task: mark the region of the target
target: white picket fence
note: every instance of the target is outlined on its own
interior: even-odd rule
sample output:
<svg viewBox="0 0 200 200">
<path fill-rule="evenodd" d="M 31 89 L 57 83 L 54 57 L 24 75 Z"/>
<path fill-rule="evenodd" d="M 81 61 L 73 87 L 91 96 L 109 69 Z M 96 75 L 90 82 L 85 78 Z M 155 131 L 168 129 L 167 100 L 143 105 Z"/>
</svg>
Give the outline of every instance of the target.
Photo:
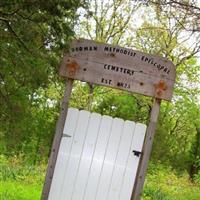
<svg viewBox="0 0 200 200">
<path fill-rule="evenodd" d="M 60 147 L 52 183 L 49 195 L 49 200 L 130 200 L 132 191 L 139 162 L 140 156 L 137 155 L 132 151 L 141 152 L 146 129 L 146 125 L 139 123 L 135 123 L 132 121 L 125 121 L 121 119 L 108 116 L 103 116 L 96 113 L 91 113 L 87 111 L 69 108 L 67 118 L 65 124 L 63 136 Z"/>
</svg>

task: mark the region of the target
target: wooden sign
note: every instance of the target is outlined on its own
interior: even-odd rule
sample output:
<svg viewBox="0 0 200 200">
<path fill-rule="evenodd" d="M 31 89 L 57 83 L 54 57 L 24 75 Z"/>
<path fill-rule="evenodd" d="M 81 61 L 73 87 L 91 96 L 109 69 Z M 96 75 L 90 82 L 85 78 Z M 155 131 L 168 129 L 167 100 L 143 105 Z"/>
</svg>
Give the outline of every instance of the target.
<svg viewBox="0 0 200 200">
<path fill-rule="evenodd" d="M 124 90 L 154 97 L 154 102 L 151 110 L 149 122 L 146 132 L 143 148 L 142 145 L 145 133 L 145 129 L 143 129 L 142 140 L 140 137 L 140 147 L 130 149 L 133 149 L 134 157 L 130 157 L 130 170 L 127 171 L 130 182 L 124 186 L 125 190 L 118 188 L 121 192 L 117 189 L 118 179 L 112 180 L 113 188 L 109 188 L 109 199 L 117 199 L 121 194 L 122 199 L 129 200 L 131 195 L 131 200 L 138 200 L 140 199 L 145 177 L 147 170 L 147 164 L 149 160 L 153 142 L 160 107 L 161 99 L 167 100 L 171 100 L 173 88 L 175 80 L 175 67 L 172 62 L 164 58 L 117 46 L 99 43 L 93 41 L 81 39 L 72 42 L 70 52 L 63 57 L 60 69 L 60 75 L 67 78 L 66 89 L 61 108 L 61 113 L 57 125 L 48 165 L 45 181 L 41 198 L 43 200 L 55 199 L 58 194 L 62 196 L 61 200 L 66 199 L 79 199 L 83 193 L 77 191 L 82 188 L 83 180 L 87 181 L 86 173 L 80 173 L 81 176 L 84 175 L 85 179 L 76 174 L 74 170 L 84 170 L 86 165 L 78 166 L 71 165 L 72 171 L 67 171 L 71 178 L 63 180 L 66 185 L 62 193 L 58 190 L 54 190 L 65 176 L 58 170 L 54 173 L 56 165 L 62 168 L 67 164 L 61 163 L 63 155 L 70 155 L 64 151 L 59 157 L 58 153 L 60 148 L 66 147 L 66 144 L 61 143 L 63 137 L 70 142 L 67 146 L 75 150 L 71 158 L 72 164 L 76 163 L 79 164 L 75 159 L 79 159 L 77 156 L 77 150 L 84 154 L 83 145 L 83 140 L 76 140 L 73 147 L 71 139 L 77 137 L 70 134 L 74 134 L 70 130 L 69 133 L 63 134 L 68 108 L 69 101 L 73 85 L 73 80 L 77 79 L 83 81 Z M 90 195 L 93 190 L 97 176 L 94 174 L 90 180 L 91 188 L 87 185 L 88 194 L 84 192 L 84 195 Z M 90 138 L 88 141 L 89 146 L 86 149 L 87 153 L 89 148 L 93 148 L 91 140 L 96 140 L 93 129 L 88 134 Z M 98 183 L 99 191 L 103 191 L 102 188 L 107 189 L 106 183 L 104 179 Z M 83 136 L 78 129 L 75 134 L 84 139 L 84 146 L 87 146 L 87 135 Z M 122 152 L 118 159 L 124 159 L 128 154 L 118 149 L 117 152 Z M 112 142 L 116 141 L 116 134 L 120 129 L 116 128 L 116 132 L 112 134 L 114 138 L 110 140 Z M 77 120 L 67 120 L 69 128 Z M 86 115 L 88 111 L 84 111 L 83 121 L 89 119 Z M 114 151 L 110 154 L 108 161 L 110 168 L 110 158 L 113 159 Z M 107 134 L 110 128 L 106 128 L 100 135 Z M 107 194 L 104 192 L 99 192 L 100 199 L 102 199 L 102 195 Z M 137 160 L 134 165 L 131 164 L 135 157 Z M 79 125 L 84 127 L 87 123 L 83 122 Z M 50 191 L 53 176 L 54 178 L 51 193 Z M 88 155 L 85 162 L 89 164 Z M 112 172 L 118 177 L 119 173 Z M 142 156 L 139 160 L 135 156 Z M 131 193 L 131 187 L 133 187 L 132 196 Z M 94 122 L 90 124 L 93 128 Z M 117 120 L 117 125 L 121 124 Z M 98 128 L 95 123 L 94 128 Z M 85 128 L 80 128 L 82 132 Z M 124 130 L 124 135 L 128 132 Z M 96 122 L 97 113 L 94 121 Z M 132 141 L 128 138 L 127 142 Z M 98 172 L 95 168 L 94 173 Z M 105 151 L 110 149 L 106 147 Z M 87 168 L 88 171 L 93 168 Z M 127 148 L 126 142 L 124 147 Z M 134 138 L 136 133 L 132 135 Z M 138 143 L 138 139 L 134 139 Z M 120 164 L 116 166 L 124 166 Z M 69 117 L 72 115 L 69 112 Z M 100 148 L 102 153 L 103 148 Z M 106 172 L 105 177 L 108 177 Z M 98 142 L 93 144 L 98 144 Z M 92 155 L 91 153 L 90 160 Z"/>
<path fill-rule="evenodd" d="M 90 40 L 80 39 L 72 42 L 70 52 L 64 56 L 60 70 L 60 75 L 66 77 L 83 81 L 129 91 L 166 100 L 171 100 L 175 78 L 175 67 L 172 62 L 164 58 L 144 53 L 134 50 L 117 46 L 113 46 L 108 44 L 98 43 Z"/>
</svg>

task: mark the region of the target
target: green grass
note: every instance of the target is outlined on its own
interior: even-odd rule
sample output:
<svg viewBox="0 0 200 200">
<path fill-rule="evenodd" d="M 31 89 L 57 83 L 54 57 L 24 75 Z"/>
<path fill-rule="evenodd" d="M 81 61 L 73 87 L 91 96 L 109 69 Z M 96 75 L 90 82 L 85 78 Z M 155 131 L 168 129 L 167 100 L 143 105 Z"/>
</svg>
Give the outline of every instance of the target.
<svg viewBox="0 0 200 200">
<path fill-rule="evenodd" d="M 41 185 L 29 184 L 12 181 L 3 181 L 5 182 L 0 182 L 0 200 L 38 200 L 40 199 L 41 191 Z"/>
<path fill-rule="evenodd" d="M 41 194 L 44 178 L 46 166 L 42 164 L 36 166 L 28 164 L 22 159 L 24 158 L 17 157 L 15 156 L 11 158 L 6 158 L 5 156 L 1 155 L 0 156 L 0 200 L 39 200 Z"/>
<path fill-rule="evenodd" d="M 150 164 L 148 174 L 146 178 L 145 186 L 143 194 L 143 200 L 200 200 L 200 185 L 198 179 L 197 181 L 192 183 L 189 179 L 187 172 L 182 172 L 179 176 L 176 171 L 173 170 L 168 167 L 158 164 Z"/>
<path fill-rule="evenodd" d="M 26 164 L 23 159 L 15 157 L 8 159 L 4 156 L 0 156 L 0 200 L 39 200 L 41 194 L 44 178 L 46 166 L 45 164 L 41 164 L 36 166 Z M 145 186 L 142 200 L 200 200 L 200 174 L 197 174 L 195 182 L 192 183 L 189 179 L 187 172 L 184 172 L 177 174 L 177 172 L 168 167 L 162 165 L 157 163 L 155 164 L 150 163 L 147 177 L 146 178 Z"/>
</svg>

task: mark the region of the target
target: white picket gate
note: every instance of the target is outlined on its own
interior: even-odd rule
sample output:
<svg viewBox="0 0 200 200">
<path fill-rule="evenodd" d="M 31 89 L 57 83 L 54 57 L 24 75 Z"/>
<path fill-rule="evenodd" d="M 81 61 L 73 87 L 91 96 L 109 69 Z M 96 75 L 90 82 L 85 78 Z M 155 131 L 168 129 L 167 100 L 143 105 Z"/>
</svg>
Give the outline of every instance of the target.
<svg viewBox="0 0 200 200">
<path fill-rule="evenodd" d="M 48 200 L 130 200 L 138 166 L 140 157 L 136 153 L 141 152 L 143 144 L 146 129 L 146 125 L 139 123 L 135 123 L 132 121 L 125 121 L 121 119 L 108 116 L 103 116 L 99 114 L 86 111 L 69 108 L 59 151 L 51 187 Z"/>
</svg>

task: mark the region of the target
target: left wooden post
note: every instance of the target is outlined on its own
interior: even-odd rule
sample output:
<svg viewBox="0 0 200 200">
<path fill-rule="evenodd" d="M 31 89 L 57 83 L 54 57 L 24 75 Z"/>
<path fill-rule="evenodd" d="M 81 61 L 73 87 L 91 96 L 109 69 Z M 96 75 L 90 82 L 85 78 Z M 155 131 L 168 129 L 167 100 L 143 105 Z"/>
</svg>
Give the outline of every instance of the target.
<svg viewBox="0 0 200 200">
<path fill-rule="evenodd" d="M 56 129 L 55 133 L 51 150 L 50 158 L 49 158 L 47 170 L 45 180 L 41 197 L 41 200 L 48 200 L 48 198 L 50 190 L 54 172 L 57 158 L 58 153 L 62 137 L 64 128 L 64 126 L 68 110 L 69 99 L 70 99 L 72 89 L 73 85 L 73 79 L 67 79 L 66 84 L 66 88 L 61 107 L 60 115 L 56 125 Z"/>
</svg>

